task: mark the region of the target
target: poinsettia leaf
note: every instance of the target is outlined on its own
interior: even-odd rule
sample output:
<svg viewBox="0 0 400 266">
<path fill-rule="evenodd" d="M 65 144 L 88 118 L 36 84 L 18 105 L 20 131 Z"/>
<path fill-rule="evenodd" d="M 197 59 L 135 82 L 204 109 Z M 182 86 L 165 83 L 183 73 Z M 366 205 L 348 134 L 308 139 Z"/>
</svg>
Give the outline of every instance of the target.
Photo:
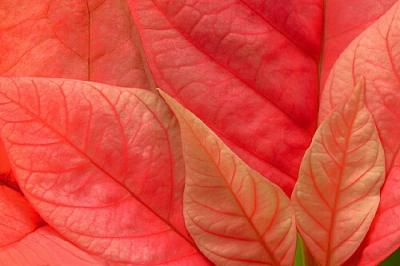
<svg viewBox="0 0 400 266">
<path fill-rule="evenodd" d="M 145 88 L 150 89 L 155 87 L 154 82 L 146 65 L 144 55 L 136 28 L 131 19 L 126 1 L 104 0 L 99 1 L 75 0 L 61 0 L 57 1 L 45 0 L 41 1 L 19 0 L 0 0 L 0 69 L 0 76 L 30 76 L 68 78 L 97 81 L 116 85 Z M 11 173 L 2 169 L 4 164 L 0 164 L 1 179 L 15 187 L 16 182 Z M 6 155 L 0 150 L 1 163 L 6 159 Z"/>
<path fill-rule="evenodd" d="M 350 88 L 360 76 L 364 76 L 366 81 L 366 102 L 375 120 L 385 152 L 387 178 L 381 194 L 381 203 L 372 227 L 363 246 L 359 251 L 358 258 L 359 265 L 376 265 L 399 247 L 400 243 L 400 225 L 397 221 L 400 213 L 400 196 L 398 192 L 400 181 L 398 166 L 400 164 L 398 152 L 400 148 L 400 126 L 399 122 L 400 114 L 398 104 L 400 100 L 399 81 L 400 31 L 400 23 L 399 4 L 398 2 L 377 21 L 373 24 L 356 39 L 351 44 L 343 53 L 334 66 L 321 96 L 320 111 L 321 120 L 328 115 L 335 106 L 342 104 L 351 92 Z"/>
<path fill-rule="evenodd" d="M 321 74 L 321 85 L 324 85 L 327 78 L 333 65 L 339 56 L 348 45 L 364 30 L 373 23 L 389 9 L 398 0 L 387 0 L 383 1 L 369 0 L 330 0 L 328 1 L 324 1 L 324 30 L 323 51 L 321 55 Z"/>
<path fill-rule="evenodd" d="M 167 107 L 154 93 L 145 90 L 114 87 L 102 84 L 60 79 L 2 78 L 0 82 L 0 118 L 3 138 L 14 171 L 23 192 L 47 223 L 80 248 L 104 258 L 111 263 L 153 265 L 157 264 L 170 265 L 190 264 L 195 265 L 208 265 L 207 260 L 201 255 L 188 235 L 184 226 L 182 211 L 183 173 L 179 135 L 176 121 Z"/>
<path fill-rule="evenodd" d="M 101 265 L 106 265 L 105 262 L 86 253 L 61 238 L 48 226 L 44 226 L 42 220 L 35 212 L 21 194 L 3 185 L 0 185 L 0 261 L 0 266 L 24 266 L 29 265 L 33 266 L 48 265 L 54 265 L 67 266 L 74 265 L 78 266 Z"/>
<path fill-rule="evenodd" d="M 155 78 L 160 83 L 173 81 L 171 92 L 179 92 L 181 87 L 175 88 L 177 71 L 171 72 L 165 62 L 178 64 L 173 66 L 180 69 L 180 81 L 182 76 L 192 82 L 189 89 L 198 93 L 198 77 L 183 71 L 179 64 L 188 67 L 178 55 L 161 61 L 152 42 L 161 41 L 172 44 L 152 23 L 165 18 L 171 21 L 164 30 L 175 29 L 197 48 L 204 51 L 205 56 L 220 66 L 222 72 L 232 72 L 232 79 L 239 79 L 240 85 L 235 86 L 243 94 L 241 87 L 256 91 L 255 95 L 246 93 L 248 100 L 236 105 L 260 103 L 256 98 L 265 99 L 289 114 L 289 120 L 299 121 L 300 127 L 305 124 L 314 124 L 315 112 L 305 112 L 310 109 L 316 110 L 316 93 L 318 85 L 318 71 L 308 71 L 321 65 L 323 82 L 334 61 L 346 45 L 360 32 L 392 5 L 395 0 L 380 1 L 354 0 L 350 6 L 346 0 L 323 1 L 313 0 L 306 3 L 294 0 L 282 1 L 256 1 L 252 0 L 213 2 L 202 0 L 195 5 L 190 1 L 182 2 L 154 1 L 154 8 L 150 1 L 142 1 L 148 8 L 138 10 L 134 24 L 125 1 L 108 0 L 104 1 L 65 0 L 57 1 L 2 0 L 0 4 L 2 10 L 0 28 L 0 71 L 3 75 L 42 76 L 85 79 L 126 86 L 153 88 L 155 84 L 146 64 L 141 41 L 136 31 L 139 26 L 147 48 L 149 60 L 155 57 L 160 61 L 153 64 L 153 71 L 162 73 Z M 247 117 L 240 115 L 242 124 L 229 122 L 236 119 L 231 115 L 242 108 L 226 108 L 223 100 L 216 100 L 214 104 L 227 109 L 222 119 L 218 108 L 207 110 L 194 101 L 192 95 L 182 95 L 178 98 L 189 107 L 210 120 L 206 122 L 215 129 L 238 154 L 254 167 L 284 188 L 288 194 L 293 187 L 301 157 L 310 138 L 300 133 L 294 138 L 287 126 L 287 119 L 272 119 L 277 108 L 257 108 L 268 115 L 254 115 L 249 110 Z M 140 24 L 142 19 L 147 20 L 147 10 L 160 9 L 149 22 L 150 26 Z M 261 149 L 249 141 L 253 137 L 261 139 L 271 149 Z M 248 117 L 254 117 L 253 130 L 243 132 L 241 125 L 247 122 Z M 320 55 L 320 45 L 323 19 L 325 26 L 323 40 L 324 52 Z M 213 90 L 216 86 L 202 81 L 201 90 Z M 209 31 L 211 23 L 227 29 L 224 31 Z M 315 94 L 313 104 L 306 102 L 308 90 Z M 298 54 L 308 55 L 314 62 L 302 59 Z M 285 92 L 298 86 L 301 93 Z M 142 7 L 141 2 L 133 1 L 132 7 Z M 238 14 L 252 18 L 238 21 Z M 178 45 L 168 49 L 180 53 Z M 286 160 L 288 153 L 293 154 L 293 160 Z M 283 68 L 281 63 L 285 60 L 291 61 Z M 153 35 L 161 35 L 160 39 L 152 39 Z M 217 97 L 229 95 L 222 91 Z M 293 52 L 298 60 L 295 66 Z M 283 130 L 288 134 L 275 134 Z M 248 137 L 255 130 L 256 136 Z M 257 45 L 266 42 L 270 45 Z M 253 56 L 243 56 L 249 53 Z M 304 62 L 306 69 L 302 68 Z M 287 65 L 292 65 L 288 70 Z"/>
<path fill-rule="evenodd" d="M 60 0 L 56 1 L 48 0 L 39 1 L 23 0 L 0 0 L 0 7 L 0 70 L 0 74 L 8 76 L 31 76 L 69 78 L 96 81 L 115 85 L 145 88 L 154 87 L 154 83 L 145 65 L 140 41 L 135 27 L 131 20 L 126 1 L 104 0 Z"/>
<path fill-rule="evenodd" d="M 311 139 L 316 123 L 318 91 L 317 65 L 315 55 L 319 53 L 319 38 L 321 27 L 321 1 L 314 0 L 303 3 L 296 1 L 285 1 L 286 7 L 278 1 L 256 1 L 244 0 L 212 1 L 206 0 L 195 1 L 129 0 L 133 20 L 140 33 L 149 66 L 158 85 L 170 94 L 202 120 L 212 129 L 242 158 L 251 166 L 283 188 L 289 195 L 295 183 L 301 158 Z M 307 10 L 307 17 L 299 10 Z M 275 11 L 282 9 L 280 17 Z"/>
<path fill-rule="evenodd" d="M 379 193 L 385 177 L 385 157 L 373 119 L 364 102 L 364 83 L 360 82 L 349 100 L 330 114 L 317 130 L 310 147 L 306 152 L 300 169 L 299 178 L 292 196 L 295 206 L 296 220 L 298 228 L 311 253 L 322 266 L 341 265 L 353 254 L 361 243 L 369 228 L 379 203 Z"/>
<path fill-rule="evenodd" d="M 250 168 L 238 157 L 200 120 L 167 94 L 160 92 L 178 118 L 181 127 L 186 173 L 186 180 L 184 196 L 184 217 L 188 229 L 201 251 L 217 265 L 293 265 L 296 240 L 296 232 L 293 212 L 290 201 L 281 189 Z"/>
</svg>

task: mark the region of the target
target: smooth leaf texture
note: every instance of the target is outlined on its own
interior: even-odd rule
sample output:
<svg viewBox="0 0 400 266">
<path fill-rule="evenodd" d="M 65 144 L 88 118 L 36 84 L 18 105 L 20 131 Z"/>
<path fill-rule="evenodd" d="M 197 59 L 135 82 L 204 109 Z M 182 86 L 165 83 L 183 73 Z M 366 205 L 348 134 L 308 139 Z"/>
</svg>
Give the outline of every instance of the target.
<svg viewBox="0 0 400 266">
<path fill-rule="evenodd" d="M 161 94 L 177 116 L 180 123 L 186 170 L 186 180 L 184 196 L 184 217 L 188 229 L 201 251 L 217 265 L 293 265 L 296 240 L 296 232 L 293 212 L 289 200 L 282 190 L 250 168 L 240 159 L 200 120 L 165 93 Z"/>
<path fill-rule="evenodd" d="M 400 24 L 399 3 L 397 2 L 390 10 L 356 39 L 352 43 L 337 61 L 322 93 L 320 108 L 320 120 L 324 119 L 336 106 L 342 104 L 351 92 L 351 87 L 359 77 L 364 76 L 366 81 L 366 103 L 374 118 L 385 151 L 387 174 L 386 182 L 382 190 L 382 196 L 380 205 L 372 227 L 361 250 L 353 262 L 353 266 L 358 260 L 359 265 L 375 265 L 395 251 L 400 245 L 400 224 L 398 220 L 400 216 L 400 195 L 399 191 L 400 181 L 398 166 L 400 162 L 398 152 L 400 148 L 400 127 L 399 120 L 400 116 L 398 104 L 400 100 L 399 82 L 400 30 Z"/>
<path fill-rule="evenodd" d="M 295 183 L 302 155 L 308 146 L 316 124 L 318 92 L 318 74 L 316 56 L 319 52 L 319 36 L 321 29 L 321 0 L 301 1 L 262 1 L 240 0 L 216 1 L 204 0 L 196 1 L 132 0 L 128 2 L 132 12 L 132 17 L 140 33 L 148 63 L 157 84 L 200 118 L 212 129 L 242 158 L 251 166 L 282 187 L 289 195 Z"/>
<path fill-rule="evenodd" d="M 179 134 L 176 121 L 164 103 L 154 94 L 146 90 L 122 88 L 80 81 L 58 79 L 2 78 L 0 82 L 0 116 L 3 139 L 20 186 L 26 196 L 45 220 L 66 238 L 84 250 L 104 258 L 111 264 L 150 265 L 208 265 L 206 259 L 198 252 L 184 228 L 182 211 L 183 176 Z"/>
<path fill-rule="evenodd" d="M 91 256 L 62 239 L 51 229 L 47 226 L 42 226 L 43 222 L 30 206 L 21 194 L 1 184 L 0 187 L 0 266 L 24 266 L 28 265 L 33 266 L 48 265 L 71 266 L 71 265 L 82 266 L 106 265 L 105 262 Z"/>
<path fill-rule="evenodd" d="M 299 178 L 292 196 L 295 206 L 296 220 L 298 228 L 311 253 L 321 265 L 326 266 L 342 265 L 356 250 L 361 243 L 369 228 L 379 203 L 379 193 L 385 177 L 385 169 L 384 154 L 375 125 L 374 121 L 364 102 L 364 83 L 360 82 L 348 102 L 331 113 L 318 129 L 309 148 L 306 152 L 300 169 Z"/>
<path fill-rule="evenodd" d="M 5 76 L 31 76 L 69 78 L 95 81 L 123 86 L 146 88 L 154 87 L 151 76 L 145 65 L 141 45 L 136 29 L 131 20 L 130 14 L 125 0 L 42 0 L 38 1 L 24 0 L 0 0 L 0 75 Z"/>
</svg>

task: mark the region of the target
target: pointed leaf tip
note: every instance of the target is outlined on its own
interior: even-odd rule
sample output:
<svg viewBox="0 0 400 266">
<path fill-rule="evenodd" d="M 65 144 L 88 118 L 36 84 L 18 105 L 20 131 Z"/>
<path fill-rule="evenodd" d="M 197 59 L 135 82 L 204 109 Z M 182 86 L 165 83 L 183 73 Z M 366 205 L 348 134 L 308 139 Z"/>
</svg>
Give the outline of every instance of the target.
<svg viewBox="0 0 400 266">
<path fill-rule="evenodd" d="M 341 54 L 331 71 L 328 79 L 324 88 L 322 88 L 319 115 L 321 121 L 335 108 L 345 102 L 347 98 L 352 92 L 352 86 L 363 74 L 366 82 L 366 103 L 374 118 L 385 153 L 387 177 L 381 192 L 381 198 L 378 211 L 375 216 L 373 224 L 370 229 L 362 246 L 352 260 L 352 265 L 377 265 L 397 249 L 400 245 L 400 223 L 392 221 L 397 221 L 400 213 L 400 194 L 398 189 L 400 185 L 399 171 L 400 161 L 399 151 L 400 147 L 399 137 L 400 133 L 399 112 L 400 92 L 399 88 L 400 58 L 400 2 L 395 0 L 389 0 L 385 8 L 379 10 L 379 18 L 372 25 L 369 16 L 363 16 L 368 19 L 368 28 L 360 34 L 358 34 L 362 28 L 355 30 L 358 36 Z M 380 1 L 369 1 L 372 5 L 363 11 L 368 13 L 368 9 L 376 13 L 377 5 L 381 6 Z M 342 37 L 331 39 L 335 42 Z"/>
<path fill-rule="evenodd" d="M 302 162 L 298 180 L 292 198 L 294 202 L 297 226 L 305 242 L 313 255 L 320 264 L 328 266 L 341 265 L 354 253 L 367 233 L 378 206 L 380 189 L 384 181 L 385 171 L 384 152 L 373 119 L 364 102 L 364 82 L 362 78 L 354 90 L 352 95 L 346 103 L 334 111 L 330 115 L 321 125 L 314 136 L 311 146 L 306 152 Z"/>
<path fill-rule="evenodd" d="M 237 156 L 201 121 L 166 93 L 160 92 L 177 117 L 181 128 L 186 174 L 186 182 L 184 194 L 184 214 L 187 227 L 194 240 L 202 252 L 213 262 L 217 265 L 293 265 L 294 254 L 296 242 L 296 234 L 293 210 L 289 200 L 281 189 L 250 168 Z"/>
</svg>

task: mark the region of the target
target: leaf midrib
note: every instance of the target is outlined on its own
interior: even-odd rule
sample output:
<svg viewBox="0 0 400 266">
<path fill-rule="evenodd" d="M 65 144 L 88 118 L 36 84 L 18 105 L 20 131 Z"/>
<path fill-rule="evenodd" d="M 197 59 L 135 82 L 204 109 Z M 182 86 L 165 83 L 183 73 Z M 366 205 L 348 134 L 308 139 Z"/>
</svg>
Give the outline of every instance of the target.
<svg viewBox="0 0 400 266">
<path fill-rule="evenodd" d="M 154 3 L 154 0 L 150 0 L 159 12 L 171 26 L 195 48 L 202 54 L 209 58 L 214 63 L 229 73 L 245 86 L 252 90 L 256 94 L 262 99 L 270 104 L 275 108 L 297 127 L 300 131 L 305 133 L 306 135 L 311 136 L 311 132 L 307 128 L 307 127 L 302 124 L 296 119 L 291 116 L 287 111 L 283 110 L 280 106 L 276 104 L 274 100 L 270 99 L 265 95 L 262 94 L 252 85 L 239 76 L 236 72 L 224 64 L 221 63 L 215 58 L 208 53 L 202 48 L 191 40 L 189 36 L 185 33 L 178 29 L 165 13 L 161 9 L 158 5 Z"/>
<path fill-rule="evenodd" d="M 178 235 L 182 238 L 190 245 L 196 249 L 197 248 L 189 238 L 185 236 L 180 232 L 168 221 L 163 218 L 132 192 L 128 189 L 111 174 L 99 165 L 88 155 L 80 149 L 65 136 L 38 116 L 38 115 L 24 107 L 18 102 L 8 96 L 4 92 L 0 91 L 0 95 L 1 94 L 28 114 L 53 132 L 60 138 L 63 140 L 79 154 L 86 159 L 97 169 L 113 180 L 118 185 L 122 187 L 138 202 L 152 213 L 160 220 L 167 225 Z M 145 108 L 148 109 L 148 108 L 145 104 Z"/>
<path fill-rule="evenodd" d="M 256 234 L 257 238 L 258 241 L 270 257 L 274 265 L 279 266 L 280 264 L 276 258 L 275 258 L 274 254 L 269 248 L 263 240 L 261 234 L 260 234 L 251 220 L 248 216 L 236 195 L 233 191 L 231 187 L 228 183 L 221 171 L 217 163 L 212 155 L 205 146 L 204 146 L 199 137 L 184 116 L 185 115 L 180 115 L 180 116 L 184 121 L 188 127 L 199 144 L 206 153 L 222 178 L 224 182 L 226 187 L 232 196 L 236 204 L 240 209 L 240 210 L 243 214 L 248 223 Z"/>
<path fill-rule="evenodd" d="M 331 264 L 332 250 L 332 242 L 333 234 L 335 229 L 337 213 L 337 205 L 340 198 L 340 189 L 343 179 L 344 171 L 348 155 L 348 152 L 347 152 L 350 141 L 355 120 L 359 111 L 358 109 L 351 119 L 350 125 L 344 145 L 345 148 L 343 157 L 341 161 L 341 168 L 339 172 L 337 186 L 336 184 L 334 200 L 332 208 L 332 214 L 329 227 L 330 229 L 328 235 L 328 240 L 326 266 L 336 266 Z M 330 120 L 327 120 L 327 126 L 331 126 L 328 124 Z M 356 104 L 359 104 L 359 98 Z M 347 102 L 346 104 L 345 106 L 347 106 Z"/>
</svg>

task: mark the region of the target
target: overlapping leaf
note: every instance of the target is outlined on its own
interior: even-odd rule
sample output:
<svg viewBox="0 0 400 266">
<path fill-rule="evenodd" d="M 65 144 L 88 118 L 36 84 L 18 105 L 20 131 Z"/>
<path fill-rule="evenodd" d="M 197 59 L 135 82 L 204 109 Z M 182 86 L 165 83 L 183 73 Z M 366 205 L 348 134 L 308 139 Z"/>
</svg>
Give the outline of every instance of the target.
<svg viewBox="0 0 400 266">
<path fill-rule="evenodd" d="M 324 1 L 255 1 L 251 0 L 231 1 L 131 1 L 132 18 L 125 0 L 94 0 L 52 1 L 0 0 L 0 6 L 3 10 L 0 27 L 1 36 L 0 71 L 3 75 L 42 76 L 85 79 L 120 85 L 147 88 L 156 86 L 145 63 L 150 60 L 157 83 L 175 95 L 187 106 L 201 117 L 244 159 L 290 193 L 295 181 L 301 157 L 309 142 L 314 129 L 317 103 L 318 77 L 317 64 L 321 65 L 322 77 L 324 81 L 334 61 L 346 45 L 363 29 L 376 19 L 393 4 L 394 0 L 383 1 L 357 0 L 349 4 L 345 0 Z M 320 53 L 320 42 L 322 38 L 325 52 Z M 256 139 L 265 149 L 253 143 L 251 139 Z M 211 104 L 204 106 L 203 95 Z M 143 54 L 142 39 L 147 53 Z M 252 130 L 242 130 L 250 125 Z M 228 88 L 236 88 L 230 94 Z M 183 50 L 187 56 L 180 56 Z M 293 158 L 287 159 L 288 153 Z"/>
<path fill-rule="evenodd" d="M 327 78 L 334 63 L 343 51 L 356 37 L 384 14 L 398 0 L 387 0 L 383 1 L 369 0 L 331 0 L 327 1 L 324 1 L 324 22 L 323 45 L 320 62 L 321 66 L 320 72 L 321 82 L 320 80 L 321 85 L 324 85 Z"/>
<path fill-rule="evenodd" d="M 150 89 L 155 87 L 152 77 L 147 67 L 138 34 L 132 19 L 125 0 L 63 0 L 57 1 L 45 0 L 41 1 L 19 0 L 0 0 L 0 76 L 28 76 L 68 78 L 97 81 L 115 85 L 135 87 Z M 1 174 L 0 179 L 15 185 L 14 177 L 0 167 Z M 6 160 L 6 155 L 0 150 L 0 156 Z"/>
<path fill-rule="evenodd" d="M 186 107 L 198 116 L 211 128 L 241 157 L 251 166 L 279 185 L 289 194 L 294 186 L 301 158 L 310 141 L 316 124 L 318 84 L 317 66 L 315 56 L 319 50 L 319 35 L 321 28 L 321 2 L 301 3 L 297 1 L 286 1 L 284 5 L 278 1 L 253 1 L 245 0 L 211 1 L 207 0 L 191 1 L 134 0 L 129 2 L 133 19 L 140 33 L 147 59 L 154 78 L 159 86 L 175 97 Z M 307 10 L 307 17 L 300 11 Z M 275 11 L 281 10 L 280 17 Z"/>
<path fill-rule="evenodd" d="M 385 160 L 382 146 L 372 117 L 364 103 L 364 96 L 363 83 L 359 83 L 354 93 L 348 102 L 331 113 L 317 130 L 310 147 L 306 152 L 301 167 L 298 181 L 293 194 L 297 224 L 300 232 L 312 254 L 321 265 L 326 266 L 342 265 L 356 250 L 361 243 L 369 228 L 379 203 L 379 193 L 385 177 Z"/>
<path fill-rule="evenodd" d="M 186 166 L 186 181 L 184 197 L 184 214 L 187 227 L 201 251 L 205 254 L 217 265 L 292 265 L 293 261 L 296 239 L 296 231 L 293 213 L 289 200 L 282 190 L 243 163 L 219 138 L 196 117 L 169 96 L 163 92 L 163 96 L 178 118 L 181 126 L 184 154 Z"/>
<path fill-rule="evenodd" d="M 398 153 L 400 146 L 400 130 L 398 104 L 400 100 L 399 82 L 400 30 L 399 3 L 396 3 L 391 9 L 357 38 L 352 43 L 341 56 L 334 67 L 322 94 L 320 114 L 322 120 L 336 106 L 344 102 L 346 97 L 351 93 L 350 88 L 360 76 L 364 76 L 366 80 L 366 101 L 376 123 L 385 151 L 387 172 L 388 174 L 386 183 L 382 190 L 382 199 L 373 226 L 368 235 L 359 256 L 359 265 L 376 265 L 400 246 L 400 223 L 397 223 L 400 211 L 398 187 L 400 183 L 397 169 Z"/>
<path fill-rule="evenodd" d="M 209 264 L 198 251 L 187 234 L 183 224 L 182 211 L 183 180 L 179 136 L 175 120 L 163 102 L 152 93 L 144 90 L 121 88 L 85 82 L 56 79 L 16 79 L 2 78 L 0 82 L 0 118 L 3 138 L 14 170 L 22 190 L 44 219 L 65 237 L 84 250 L 104 258 L 110 263 L 152 265 L 160 264 L 169 265 L 187 264 L 204 265 Z"/>
<path fill-rule="evenodd" d="M 83 266 L 106 265 L 104 261 L 91 256 L 77 248 L 61 238 L 51 229 L 47 226 L 43 226 L 43 222 L 41 220 L 21 194 L 1 184 L 0 186 L 0 266 L 7 266 L 46 265 L 56 265 L 65 266 L 76 265 Z"/>
<path fill-rule="evenodd" d="M 0 0 L 0 75 L 61 77 L 96 81 L 130 87 L 154 88 L 156 82 L 202 119 L 210 127 L 245 161 L 268 178 L 278 184 L 289 194 L 295 182 L 301 158 L 315 129 L 319 75 L 323 85 L 334 61 L 351 40 L 393 5 L 395 0 L 376 1 L 368 0 L 297 1 L 253 0 L 228 1 L 110 0 L 68 0 L 54 1 Z M 400 243 L 400 227 L 396 221 L 400 210 L 397 205 L 400 195 L 396 192 L 398 184 L 398 151 L 400 147 L 397 105 L 398 70 L 398 16 L 395 6 L 351 45 L 336 65 L 325 89 L 322 93 L 321 120 L 346 99 L 357 79 L 362 75 L 367 79 L 367 103 L 373 114 L 387 154 L 387 166 L 391 171 L 383 191 L 382 203 L 374 225 L 364 245 L 350 263 L 374 265 L 391 253 Z M 0 147 L 0 182 L 18 188 L 11 176 L 5 155 Z M 96 249 L 97 254 L 103 253 L 112 242 L 97 242 L 89 248 Z M 149 203 L 155 190 L 149 189 L 141 181 L 139 186 Z M 139 168 L 160 167 L 143 155 Z M 50 216 L 49 222 L 66 220 L 65 210 Z M 32 195 L 40 194 L 46 189 L 27 182 Z M 115 158 L 115 151 L 103 155 L 99 163 L 101 167 L 109 161 L 108 156 Z M 171 218 L 173 226 L 184 232 L 181 218 Z M 115 245 L 102 255 L 117 258 Z M 177 177 L 176 202 L 183 183 L 182 177 Z M 77 144 L 84 138 L 90 143 L 85 132 L 73 138 Z M 147 147 L 135 147 L 135 153 L 147 154 Z M 55 190 L 69 186 L 67 182 L 50 187 Z M 54 191 L 41 196 L 41 200 L 55 197 Z M 157 210 L 165 219 L 162 203 Z M 98 124 L 87 132 L 100 131 Z M 127 185 L 127 190 L 135 188 L 137 183 Z M 159 145 L 160 153 L 164 154 L 164 144 Z M 77 217 L 72 227 L 77 228 L 79 224 Z M 104 225 L 110 218 L 99 218 Z M 35 103 L 26 103 L 38 111 Z M 150 187 L 154 188 L 157 182 L 155 177 Z M 320 53 L 320 39 L 325 47 Z M 131 123 L 141 118 L 133 115 Z M 147 59 L 155 80 L 146 65 Z M 126 166 L 118 165 L 116 173 Z M 31 101 L 36 97 L 27 97 L 25 101 Z M 161 182 L 162 190 L 168 186 Z M 8 119 L 15 115 L 10 111 Z M 116 139 L 110 146 L 121 141 Z M 139 171 L 141 177 L 148 175 Z M 85 246 L 90 241 L 84 238 Z M 74 105 L 81 106 L 82 100 Z M 101 151 L 111 151 L 110 147 Z M 322 21 L 325 26 L 322 34 Z"/>
</svg>

